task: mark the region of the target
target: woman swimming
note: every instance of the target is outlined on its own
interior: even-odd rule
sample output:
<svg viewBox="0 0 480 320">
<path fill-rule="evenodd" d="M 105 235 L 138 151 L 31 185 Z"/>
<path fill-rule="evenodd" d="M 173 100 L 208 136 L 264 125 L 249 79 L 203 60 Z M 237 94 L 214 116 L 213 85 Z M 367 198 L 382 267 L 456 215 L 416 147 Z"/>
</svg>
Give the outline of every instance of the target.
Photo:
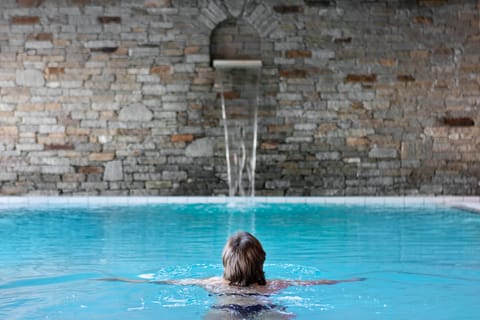
<svg viewBox="0 0 480 320">
<path fill-rule="evenodd" d="M 118 278 L 110 278 L 98 279 L 105 281 L 117 281 L 137 283 L 171 284 L 178 285 L 198 285 L 218 296 L 217 302 L 206 317 L 208 319 L 255 319 L 261 315 L 263 319 L 287 319 L 293 315 L 286 312 L 285 308 L 271 303 L 269 296 L 289 286 L 330 285 L 345 282 L 361 281 L 365 278 L 358 278 L 343 280 L 312 280 L 308 281 L 296 280 L 266 280 L 263 268 L 266 254 L 259 240 L 250 233 L 242 231 L 235 234 L 229 238 L 223 250 L 222 259 L 224 270 L 223 276 L 200 279 L 160 280 L 137 280 Z"/>
</svg>

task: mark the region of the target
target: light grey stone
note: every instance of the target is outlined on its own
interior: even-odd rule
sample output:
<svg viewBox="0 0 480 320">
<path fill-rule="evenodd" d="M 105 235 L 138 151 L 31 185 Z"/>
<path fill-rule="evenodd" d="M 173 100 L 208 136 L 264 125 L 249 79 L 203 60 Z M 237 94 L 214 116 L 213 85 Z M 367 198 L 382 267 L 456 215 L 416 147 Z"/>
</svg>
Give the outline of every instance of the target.
<svg viewBox="0 0 480 320">
<path fill-rule="evenodd" d="M 395 158 L 397 155 L 397 150 L 392 148 L 380 148 L 374 147 L 369 153 L 369 157 L 376 158 Z"/>
<path fill-rule="evenodd" d="M 119 113 L 119 120 L 126 121 L 150 121 L 153 117 L 153 113 L 147 108 L 144 105 L 140 104 L 135 104 L 121 109 Z"/>
<path fill-rule="evenodd" d="M 106 40 L 92 40 L 94 41 L 90 41 L 86 42 L 85 47 L 88 48 L 93 49 L 98 48 L 113 47 L 117 47 L 119 46 L 119 42 L 118 41 Z"/>
<path fill-rule="evenodd" d="M 166 87 L 162 85 L 144 85 L 142 90 L 143 94 L 148 95 L 156 95 L 158 96 L 163 95 L 166 91 Z"/>
<path fill-rule="evenodd" d="M 27 41 L 25 45 L 26 49 L 48 49 L 53 48 L 53 45 L 51 41 Z"/>
<path fill-rule="evenodd" d="M 38 70 L 32 69 L 28 69 L 30 70 L 17 70 L 16 73 L 16 81 L 17 85 L 21 86 L 30 87 L 40 87 L 44 86 L 45 82 L 44 76 L 42 72 Z"/>
<path fill-rule="evenodd" d="M 211 138 L 203 138 L 195 140 L 190 144 L 189 144 L 185 151 L 185 155 L 188 157 L 212 157 L 214 154 L 214 150 L 215 140 Z"/>
<path fill-rule="evenodd" d="M 123 180 L 124 177 L 123 172 L 123 166 L 121 161 L 119 160 L 114 160 L 116 161 L 111 161 L 106 164 L 104 174 L 104 180 L 107 181 L 119 181 Z"/>
<path fill-rule="evenodd" d="M 15 173 L 4 173 L 0 172 L 0 181 L 15 181 L 17 178 L 17 174 Z"/>
</svg>

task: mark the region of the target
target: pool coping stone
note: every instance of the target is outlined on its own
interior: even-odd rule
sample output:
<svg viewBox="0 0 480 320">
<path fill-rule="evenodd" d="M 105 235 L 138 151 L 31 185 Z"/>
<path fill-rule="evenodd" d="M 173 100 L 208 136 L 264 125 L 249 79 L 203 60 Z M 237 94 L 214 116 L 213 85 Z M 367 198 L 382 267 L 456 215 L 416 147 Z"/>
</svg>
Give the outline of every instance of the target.
<svg viewBox="0 0 480 320">
<path fill-rule="evenodd" d="M 36 205 L 85 205 L 89 206 L 112 205 L 134 205 L 157 204 L 199 204 L 203 203 L 212 204 L 219 204 L 230 203 L 234 204 L 263 203 L 274 203 L 285 204 L 289 203 L 306 204 L 334 204 L 357 205 L 434 205 L 443 205 L 469 211 L 480 213 L 480 196 L 410 196 L 366 197 L 359 196 L 355 197 L 231 197 L 219 196 L 211 197 L 197 196 L 189 197 L 179 196 L 157 197 L 119 196 L 90 196 L 68 197 L 60 196 L 56 197 L 42 196 L 0 196 L 0 207 Z"/>
</svg>

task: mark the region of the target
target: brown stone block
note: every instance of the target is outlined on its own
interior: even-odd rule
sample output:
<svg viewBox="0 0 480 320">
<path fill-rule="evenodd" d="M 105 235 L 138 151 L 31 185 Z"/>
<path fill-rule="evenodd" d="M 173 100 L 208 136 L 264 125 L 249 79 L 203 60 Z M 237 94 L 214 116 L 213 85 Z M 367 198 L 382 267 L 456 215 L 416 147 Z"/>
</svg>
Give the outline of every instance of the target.
<svg viewBox="0 0 480 320">
<path fill-rule="evenodd" d="M 104 24 L 120 24 L 121 22 L 121 17 L 115 16 L 100 16 L 102 17 L 98 17 L 98 19 L 99 23 Z"/>
<path fill-rule="evenodd" d="M 410 57 L 414 59 L 423 59 L 428 58 L 430 54 L 429 51 L 425 50 L 415 50 L 410 52 Z"/>
<path fill-rule="evenodd" d="M 48 103 L 46 104 L 45 105 L 45 111 L 60 111 L 62 109 L 62 105 L 59 103 Z"/>
<path fill-rule="evenodd" d="M 9 118 L 14 119 L 15 123 L 16 121 L 15 113 L 12 111 L 0 111 L 0 119 L 2 119 L 4 121 L 9 121 Z"/>
<path fill-rule="evenodd" d="M 209 85 L 213 84 L 214 80 L 210 78 L 201 77 L 197 77 L 193 79 L 193 84 L 196 85 Z"/>
<path fill-rule="evenodd" d="M 57 40 L 53 40 L 53 45 L 56 47 L 66 47 L 71 45 L 71 41 L 66 39 L 55 39 Z"/>
<path fill-rule="evenodd" d="M 299 5 L 278 5 L 273 7 L 273 10 L 278 13 L 283 14 L 302 13 L 303 13 L 303 7 Z"/>
<path fill-rule="evenodd" d="M 89 160 L 92 161 L 110 161 L 114 159 L 115 158 L 115 154 L 113 153 L 93 153 L 89 155 Z"/>
<path fill-rule="evenodd" d="M 450 126 L 467 127 L 476 125 L 473 119 L 468 117 L 445 117 L 443 120 L 444 124 Z"/>
<path fill-rule="evenodd" d="M 288 50 L 286 53 L 287 58 L 311 58 L 312 56 L 312 55 L 311 51 L 307 50 Z"/>
<path fill-rule="evenodd" d="M 395 66 L 397 62 L 396 59 L 388 58 L 383 58 L 385 59 L 380 59 L 379 61 L 381 65 L 387 67 L 391 67 Z"/>
<path fill-rule="evenodd" d="M 452 48 L 438 48 L 433 51 L 433 54 L 438 55 L 453 55 L 454 53 L 454 49 Z"/>
<path fill-rule="evenodd" d="M 348 74 L 345 79 L 345 83 L 352 83 L 371 82 L 376 82 L 377 78 L 377 75 L 375 74 Z"/>
<path fill-rule="evenodd" d="M 415 80 L 415 78 L 411 75 L 397 75 L 397 80 L 401 82 L 414 82 Z"/>
<path fill-rule="evenodd" d="M 18 134 L 18 130 L 16 126 L 0 126 L 0 136 L 15 136 Z"/>
<path fill-rule="evenodd" d="M 269 125 L 268 128 L 268 132 L 271 133 L 287 132 L 291 132 L 293 130 L 293 126 L 290 124 L 285 124 L 281 125 Z"/>
<path fill-rule="evenodd" d="M 348 146 L 355 147 L 362 147 L 369 146 L 370 142 L 368 138 L 360 137 L 347 137 L 346 142 Z"/>
<path fill-rule="evenodd" d="M 63 67 L 47 67 L 44 72 L 45 78 L 50 79 L 55 77 L 61 74 L 64 74 L 65 72 L 65 68 Z"/>
<path fill-rule="evenodd" d="M 278 143 L 274 142 L 262 142 L 260 146 L 260 149 L 263 150 L 276 150 L 278 147 Z"/>
<path fill-rule="evenodd" d="M 5 195 L 21 195 L 27 193 L 28 189 L 26 187 L 18 186 L 2 186 L 2 187 L 0 190 L 0 194 Z"/>
<path fill-rule="evenodd" d="M 201 47 L 199 46 L 189 46 L 184 49 L 184 54 L 186 55 L 199 53 L 201 49 Z"/>
<path fill-rule="evenodd" d="M 27 36 L 27 40 L 42 41 L 53 41 L 53 35 L 50 33 L 40 33 L 36 34 L 31 34 Z"/>
<path fill-rule="evenodd" d="M 184 56 L 184 50 L 182 49 L 165 49 L 167 50 L 162 50 L 162 55 L 166 57 L 177 57 Z"/>
<path fill-rule="evenodd" d="M 363 102 L 359 101 L 353 101 L 352 104 L 351 103 L 353 109 L 358 109 L 356 110 L 364 109 L 364 105 Z"/>
<path fill-rule="evenodd" d="M 280 77 L 287 78 L 306 78 L 307 72 L 306 70 L 298 69 L 282 69 L 284 70 L 280 70 L 279 75 L 280 73 Z"/>
<path fill-rule="evenodd" d="M 434 88 L 438 90 L 445 90 L 449 88 L 448 82 L 444 80 L 437 80 L 434 85 Z"/>
<path fill-rule="evenodd" d="M 13 16 L 11 20 L 11 24 L 20 25 L 40 24 L 40 18 L 37 16 Z"/>
<path fill-rule="evenodd" d="M 414 22 L 420 24 L 431 24 L 433 23 L 433 19 L 431 17 L 421 16 L 417 16 L 414 18 Z"/>
<path fill-rule="evenodd" d="M 50 145 L 45 145 L 44 149 L 47 150 L 74 150 L 74 145 L 70 144 L 48 144 Z"/>
<path fill-rule="evenodd" d="M 39 135 L 37 138 L 37 142 L 38 144 L 49 145 L 61 145 L 65 144 L 65 137 L 64 133 L 52 133 L 45 136 L 46 135 Z"/>
<path fill-rule="evenodd" d="M 78 168 L 78 173 L 87 174 L 96 174 L 103 173 L 104 170 L 103 167 L 95 166 L 83 166 Z"/>
<path fill-rule="evenodd" d="M 334 39 L 334 43 L 351 43 L 352 39 L 351 37 L 344 37 L 342 38 L 336 38 Z"/>
<path fill-rule="evenodd" d="M 189 142 L 193 141 L 194 137 L 192 134 L 176 134 L 171 136 L 171 142 Z"/>
<path fill-rule="evenodd" d="M 17 110 L 23 112 L 39 112 L 44 111 L 45 107 L 45 105 L 43 104 L 20 104 L 17 106 Z"/>
<path fill-rule="evenodd" d="M 150 68 L 150 74 L 169 75 L 173 74 L 173 70 L 172 66 L 168 65 L 157 65 Z"/>
<path fill-rule="evenodd" d="M 119 128 L 118 131 L 118 135 L 127 136 L 145 136 L 150 134 L 150 129 L 146 128 L 137 128 L 133 129 Z"/>
<path fill-rule="evenodd" d="M 87 136 L 90 134 L 91 130 L 92 129 L 84 128 L 79 128 L 71 127 L 67 127 L 66 130 L 67 135 L 72 136 Z"/>
<path fill-rule="evenodd" d="M 170 181 L 148 181 L 145 183 L 145 187 L 148 189 L 166 189 L 171 188 L 172 184 L 172 182 Z"/>
<path fill-rule="evenodd" d="M 232 100 L 240 98 L 240 94 L 239 92 L 231 91 L 226 91 L 228 92 L 223 92 L 224 99 L 227 100 Z M 221 93 L 218 93 L 217 96 L 220 97 L 221 95 Z"/>
</svg>

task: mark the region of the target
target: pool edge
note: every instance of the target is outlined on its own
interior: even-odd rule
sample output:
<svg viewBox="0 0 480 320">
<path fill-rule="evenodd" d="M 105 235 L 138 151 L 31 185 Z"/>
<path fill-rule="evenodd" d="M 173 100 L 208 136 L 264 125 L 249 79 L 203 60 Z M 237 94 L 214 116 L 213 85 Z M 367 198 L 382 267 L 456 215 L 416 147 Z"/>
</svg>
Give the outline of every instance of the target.
<svg viewBox="0 0 480 320">
<path fill-rule="evenodd" d="M 439 204 L 480 213 L 480 197 L 476 196 L 410 196 L 366 197 L 362 196 L 346 197 L 234 197 L 216 196 L 212 197 L 198 196 L 168 196 L 164 197 L 118 196 L 19 196 L 0 196 L 0 206 L 31 205 L 73 205 L 77 204 L 86 205 L 130 205 L 153 204 L 191 204 L 210 203 L 214 204 L 235 203 L 281 203 L 316 204 L 341 204 L 364 205 L 416 205 Z"/>
</svg>

